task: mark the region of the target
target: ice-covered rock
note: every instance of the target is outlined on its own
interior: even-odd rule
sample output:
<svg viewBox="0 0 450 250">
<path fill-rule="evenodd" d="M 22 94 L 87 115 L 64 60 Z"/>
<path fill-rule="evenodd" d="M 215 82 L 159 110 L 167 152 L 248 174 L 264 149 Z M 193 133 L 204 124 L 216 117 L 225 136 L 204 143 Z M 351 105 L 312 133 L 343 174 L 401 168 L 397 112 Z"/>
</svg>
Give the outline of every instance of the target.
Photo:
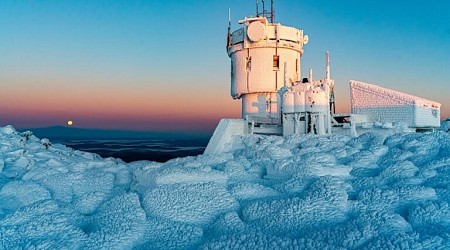
<svg viewBox="0 0 450 250">
<path fill-rule="evenodd" d="M 4 135 L 10 135 L 16 133 L 17 133 L 14 127 L 10 125 L 8 125 L 2 128 L 1 129 L 1 133 Z"/>
<path fill-rule="evenodd" d="M 176 221 L 202 225 L 209 223 L 218 215 L 228 211 L 238 209 L 238 203 L 227 190 L 224 185 L 211 182 L 210 183 L 192 184 L 183 184 L 163 185 L 151 190 L 144 196 L 143 203 L 145 209 L 149 216 L 155 216 Z"/>
<path fill-rule="evenodd" d="M 44 200 L 19 209 L 0 220 L 0 249 L 73 249 L 84 248 L 87 238 L 85 233 L 73 221 L 74 214 L 69 213 L 55 202 L 50 200 Z"/>
<path fill-rule="evenodd" d="M 115 197 L 103 204 L 98 213 L 92 215 L 88 223 L 82 227 L 88 235 L 87 246 L 90 249 L 123 249 L 141 242 L 146 228 L 146 217 L 145 212 L 142 208 L 138 197 L 135 193 L 130 193 Z"/>
<path fill-rule="evenodd" d="M 396 133 L 388 131 L 361 133 L 357 137 L 336 133 L 330 136 L 299 135 L 287 137 L 250 135 L 237 137 L 229 142 L 227 153 L 174 159 L 164 163 L 141 161 L 128 164 L 113 158 L 103 159 L 95 154 L 74 150 L 62 145 L 41 140 L 30 133 L 18 133 L 11 125 L 0 129 L 0 249 L 244 249 L 450 249 L 450 135 L 441 131 L 425 133 Z"/>
<path fill-rule="evenodd" d="M 147 222 L 144 237 L 145 242 L 139 245 L 136 249 L 162 249 L 192 249 L 202 242 L 202 239 L 204 235 L 203 229 L 201 227 L 185 223 L 177 222 L 169 220 L 154 218 L 150 218 Z"/>
<path fill-rule="evenodd" d="M 11 210 L 15 210 L 21 207 L 29 205 L 39 201 L 46 200 L 51 198 L 50 192 L 45 188 L 38 184 L 33 182 L 17 181 L 12 181 L 7 183 L 1 188 L 0 193 L 0 208 L 5 209 Z"/>
</svg>

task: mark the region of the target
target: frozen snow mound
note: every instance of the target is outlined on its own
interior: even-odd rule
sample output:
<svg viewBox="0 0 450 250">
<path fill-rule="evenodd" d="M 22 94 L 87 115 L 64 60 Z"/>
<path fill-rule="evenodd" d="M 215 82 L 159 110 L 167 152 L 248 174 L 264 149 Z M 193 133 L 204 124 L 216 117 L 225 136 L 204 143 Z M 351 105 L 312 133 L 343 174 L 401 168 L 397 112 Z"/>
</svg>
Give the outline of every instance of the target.
<svg viewBox="0 0 450 250">
<path fill-rule="evenodd" d="M 343 134 L 324 136 L 307 135 L 286 137 L 254 135 L 238 136 L 227 142 L 227 153 L 205 155 L 174 159 L 165 163 L 142 161 L 127 164 L 120 160 L 111 158 L 103 159 L 97 155 L 78 151 L 37 138 L 31 132 L 19 133 L 11 125 L 0 129 L 0 249 L 270 249 L 450 249 L 450 135 L 444 132 L 414 133 L 401 133 L 377 131 L 364 133 L 356 137 Z"/>
<path fill-rule="evenodd" d="M 430 100 L 371 84 L 358 81 L 350 80 L 351 100 L 352 113 L 366 115 L 368 122 L 397 123 L 403 123 L 412 128 L 440 128 L 440 110 L 441 104 Z"/>
</svg>

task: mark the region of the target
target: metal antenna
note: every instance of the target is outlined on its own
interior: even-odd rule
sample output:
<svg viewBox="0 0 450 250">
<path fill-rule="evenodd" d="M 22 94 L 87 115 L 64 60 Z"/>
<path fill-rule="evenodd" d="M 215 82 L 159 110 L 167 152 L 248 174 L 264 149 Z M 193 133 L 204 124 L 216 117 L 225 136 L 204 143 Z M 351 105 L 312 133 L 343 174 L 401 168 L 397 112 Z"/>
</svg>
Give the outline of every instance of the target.
<svg viewBox="0 0 450 250">
<path fill-rule="evenodd" d="M 266 1 L 262 0 L 263 12 L 262 13 L 264 17 L 266 13 L 265 12 L 265 2 Z"/>
<path fill-rule="evenodd" d="M 228 25 L 227 40 L 227 50 L 230 46 L 231 48 L 231 42 L 232 44 L 231 37 L 231 8 L 229 8 L 228 17 L 229 24 Z"/>
<path fill-rule="evenodd" d="M 325 69 L 326 73 L 326 80 L 330 80 L 331 79 L 330 74 L 330 64 L 329 55 L 329 51 L 326 51 L 326 65 Z"/>
<path fill-rule="evenodd" d="M 329 55 L 329 51 L 326 51 L 326 83 L 331 85 L 330 98 L 329 103 L 330 101 L 330 113 L 331 111 L 334 115 L 336 112 L 335 96 L 334 89 L 334 82 L 331 81 L 330 62 Z"/>
<path fill-rule="evenodd" d="M 271 18 L 271 23 L 274 23 L 275 19 L 275 15 L 274 12 L 275 14 L 274 7 L 274 0 L 271 0 L 271 15 L 270 20 Z"/>
<path fill-rule="evenodd" d="M 260 16 L 259 15 L 259 10 L 258 3 L 259 5 L 259 0 L 256 0 L 256 17 Z"/>
</svg>

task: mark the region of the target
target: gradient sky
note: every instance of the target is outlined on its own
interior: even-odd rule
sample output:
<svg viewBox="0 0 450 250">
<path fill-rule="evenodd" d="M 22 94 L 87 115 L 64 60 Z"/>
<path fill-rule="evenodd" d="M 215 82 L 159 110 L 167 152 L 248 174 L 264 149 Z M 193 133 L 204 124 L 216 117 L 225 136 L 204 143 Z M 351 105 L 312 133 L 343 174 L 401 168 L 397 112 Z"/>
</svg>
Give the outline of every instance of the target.
<svg viewBox="0 0 450 250">
<path fill-rule="evenodd" d="M 237 20 L 255 14 L 255 0 L 194 1 L 190 0 L 152 0 L 144 1 L 122 0 L 106 1 L 88 0 L 42 0 L 30 1 L 0 0 L 0 126 L 11 124 L 18 128 L 41 127 L 66 124 L 67 120 L 73 120 L 76 127 L 148 130 L 213 130 L 221 117 L 240 117 L 240 101 L 233 101 L 229 94 L 230 63 L 225 49 L 228 11 L 231 7 L 233 29 L 238 28 Z M 316 78 L 324 77 L 324 51 L 330 50 L 332 77 L 336 80 L 337 112 L 349 112 L 349 80 L 354 79 L 376 84 L 443 103 L 442 117 L 450 117 L 450 4 L 448 0 L 409 1 L 303 0 L 297 1 L 275 0 L 276 22 L 303 29 L 310 39 L 302 59 L 303 75 L 312 67 Z"/>
</svg>

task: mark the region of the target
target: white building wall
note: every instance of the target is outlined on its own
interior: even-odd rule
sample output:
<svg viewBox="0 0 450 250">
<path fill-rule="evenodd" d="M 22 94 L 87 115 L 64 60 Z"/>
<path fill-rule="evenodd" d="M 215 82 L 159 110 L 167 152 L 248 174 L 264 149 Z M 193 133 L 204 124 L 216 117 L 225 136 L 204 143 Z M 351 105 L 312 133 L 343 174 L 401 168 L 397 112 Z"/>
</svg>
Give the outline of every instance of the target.
<svg viewBox="0 0 450 250">
<path fill-rule="evenodd" d="M 295 94 L 297 93 L 290 91 L 286 91 L 283 93 L 282 104 L 282 112 L 285 113 L 294 113 L 295 111 Z"/>
<path fill-rule="evenodd" d="M 242 100 L 242 117 L 245 118 L 248 116 L 253 117 L 267 118 L 278 119 L 280 118 L 278 98 L 277 97 L 277 93 L 268 92 L 270 93 L 254 93 L 243 95 Z"/>
<path fill-rule="evenodd" d="M 364 114 L 367 118 L 367 122 L 395 123 L 403 123 L 410 127 L 414 127 L 415 121 L 415 106 L 385 106 L 383 107 L 368 107 L 364 108 L 352 107 L 352 113 L 357 114 Z"/>
<path fill-rule="evenodd" d="M 283 86 L 291 86 L 294 82 L 299 81 L 301 77 L 300 72 L 300 53 L 294 50 L 279 48 L 252 48 L 248 49 L 239 50 L 231 54 L 231 94 L 234 98 L 238 98 L 243 94 L 255 92 L 275 92 Z M 274 55 L 278 55 L 279 65 L 276 69 L 273 64 L 273 60 Z"/>
<path fill-rule="evenodd" d="M 305 93 L 306 107 L 306 111 L 309 112 L 327 112 L 328 106 L 329 98 L 326 94 L 325 91 L 319 89 L 316 89 L 308 91 Z"/>
<path fill-rule="evenodd" d="M 245 50 L 241 50 L 231 54 L 231 96 L 234 98 L 238 98 L 243 94 L 248 93 L 247 73 L 245 69 L 246 65 L 246 57 L 247 51 Z"/>
<path fill-rule="evenodd" d="M 420 128 L 421 127 L 440 127 L 440 110 L 435 108 L 420 107 L 416 107 L 415 110 L 415 120 L 414 122 L 416 127 Z"/>
<path fill-rule="evenodd" d="M 404 93 L 398 91 L 392 90 L 371 84 L 350 80 L 352 113 L 359 114 L 365 114 L 370 122 L 388 122 L 397 123 L 401 122 L 407 124 L 407 126 L 415 128 L 426 127 L 440 127 L 440 108 L 441 104 L 429 100 Z"/>
<path fill-rule="evenodd" d="M 244 119 L 247 116 L 256 116 L 262 118 L 281 118 L 280 107 L 282 103 L 278 103 L 277 91 L 285 86 L 290 87 L 296 82 L 300 81 L 301 77 L 300 57 L 303 55 L 303 45 L 307 43 L 307 36 L 303 36 L 303 31 L 295 28 L 271 23 L 264 17 L 256 17 L 252 18 L 246 18 L 239 22 L 245 26 L 235 31 L 231 35 L 231 42 L 228 47 L 228 53 L 231 59 L 231 96 L 236 99 L 242 98 L 242 114 Z M 266 100 L 265 104 L 267 108 L 263 112 L 264 96 Z"/>
<path fill-rule="evenodd" d="M 279 56 L 280 64 L 279 70 L 277 70 L 277 90 L 284 86 L 290 87 L 295 82 L 300 81 L 301 74 L 300 73 L 300 53 L 294 50 L 282 48 L 278 48 L 277 52 Z"/>
<path fill-rule="evenodd" d="M 256 48 L 254 49 L 249 49 L 249 53 L 251 60 L 251 65 L 247 71 L 249 75 L 248 79 L 249 81 L 249 92 L 277 92 L 277 86 L 275 78 L 276 72 L 273 67 L 273 56 L 276 52 L 275 48 Z M 245 78 L 240 80 L 245 81 Z"/>
<path fill-rule="evenodd" d="M 302 112 L 306 112 L 306 96 L 305 92 L 294 92 L 294 104 L 295 112 L 298 113 Z"/>
</svg>

